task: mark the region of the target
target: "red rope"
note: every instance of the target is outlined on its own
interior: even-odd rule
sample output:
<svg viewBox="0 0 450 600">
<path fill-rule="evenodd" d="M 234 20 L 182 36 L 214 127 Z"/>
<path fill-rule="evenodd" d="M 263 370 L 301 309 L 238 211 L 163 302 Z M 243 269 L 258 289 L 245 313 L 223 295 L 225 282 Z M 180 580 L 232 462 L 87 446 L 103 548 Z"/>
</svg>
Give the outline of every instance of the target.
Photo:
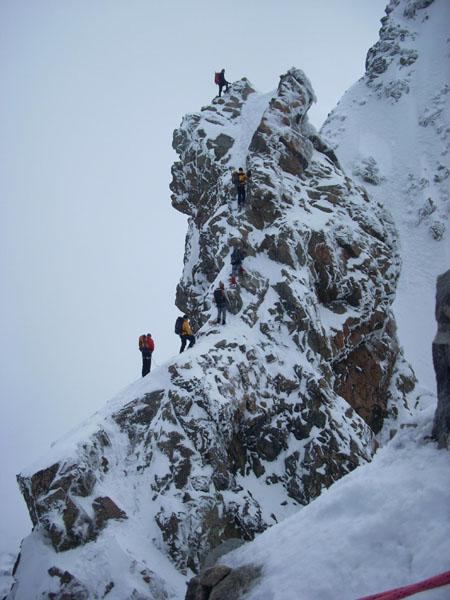
<svg viewBox="0 0 450 600">
<path fill-rule="evenodd" d="M 360 598 L 357 600 L 398 600 L 415 594 L 421 592 L 450 584 L 450 571 L 446 572 L 417 583 L 387 591 Z"/>
</svg>

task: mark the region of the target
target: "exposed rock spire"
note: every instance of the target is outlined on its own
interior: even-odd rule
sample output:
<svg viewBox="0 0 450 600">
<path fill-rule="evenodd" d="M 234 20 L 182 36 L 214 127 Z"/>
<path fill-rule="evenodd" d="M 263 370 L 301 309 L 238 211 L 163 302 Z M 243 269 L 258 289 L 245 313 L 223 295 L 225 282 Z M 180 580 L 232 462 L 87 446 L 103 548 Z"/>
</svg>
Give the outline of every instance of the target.
<svg viewBox="0 0 450 600">
<path fill-rule="evenodd" d="M 172 206 L 190 216 L 182 278 L 177 289 L 176 305 L 191 316 L 197 328 L 197 344 L 192 350 L 171 360 L 135 386 L 52 455 L 18 479 L 36 529 L 28 540 L 17 572 L 18 582 L 10 598 L 23 599 L 26 573 L 34 561 L 30 544 L 46 549 L 35 572 L 38 591 L 79 585 L 91 598 L 107 589 L 121 599 L 135 593 L 141 598 L 170 597 L 178 580 L 162 581 L 157 567 L 168 557 L 179 572 L 196 571 L 210 551 L 229 538 L 248 540 L 318 496 L 323 489 L 371 457 L 376 446 L 375 436 L 388 418 L 394 428 L 396 415 L 406 404 L 414 379 L 398 348 L 391 308 L 399 266 L 392 225 L 385 212 L 341 171 L 334 154 L 308 124 L 307 112 L 315 96 L 304 72 L 293 68 L 281 77 L 276 93 L 258 95 L 246 79 L 232 85 L 228 94 L 195 114 L 186 116 L 174 135 L 174 146 L 181 159 L 173 167 Z M 232 316 L 223 329 L 213 324 L 212 290 L 219 281 L 228 281 L 231 249 L 237 243 L 246 248 L 245 270 L 236 289 L 230 290 Z M 251 172 L 247 206 L 238 214 L 230 172 L 241 165 Z M 77 556 L 72 572 L 65 575 L 60 558 L 69 549 Z M 82 566 L 90 563 L 102 565 L 87 582 Z M 104 558 L 112 543 L 117 555 L 114 564 Z M 94 553 L 89 542 L 97 540 Z"/>
</svg>

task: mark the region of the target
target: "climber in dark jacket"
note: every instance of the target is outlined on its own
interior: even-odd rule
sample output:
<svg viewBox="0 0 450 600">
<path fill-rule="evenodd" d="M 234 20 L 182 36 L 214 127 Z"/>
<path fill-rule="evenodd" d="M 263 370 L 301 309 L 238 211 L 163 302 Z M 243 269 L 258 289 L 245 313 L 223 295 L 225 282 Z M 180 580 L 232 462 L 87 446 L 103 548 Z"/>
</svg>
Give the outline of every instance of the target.
<svg viewBox="0 0 450 600">
<path fill-rule="evenodd" d="M 229 298 L 227 293 L 223 282 L 220 282 L 218 287 L 214 292 L 214 300 L 216 304 L 217 308 L 217 323 L 224 325 L 226 324 L 226 311 L 229 304 Z"/>
<path fill-rule="evenodd" d="M 236 276 L 245 272 L 242 266 L 242 262 L 246 256 L 246 254 L 240 247 L 235 247 L 231 255 L 231 259 L 232 271 L 230 279 L 230 283 L 233 285 L 236 285 Z"/>
<path fill-rule="evenodd" d="M 221 97 L 222 90 L 225 85 L 225 90 L 227 93 L 230 84 L 225 78 L 225 70 L 224 68 L 220 71 L 219 84 L 218 82 L 219 90 L 219 97 Z"/>
<path fill-rule="evenodd" d="M 149 334 L 144 334 L 139 337 L 139 349 L 142 355 L 142 377 L 145 377 L 149 372 L 150 374 L 151 366 L 152 354 L 154 350 L 155 346 L 151 334 L 147 333 Z"/>
</svg>

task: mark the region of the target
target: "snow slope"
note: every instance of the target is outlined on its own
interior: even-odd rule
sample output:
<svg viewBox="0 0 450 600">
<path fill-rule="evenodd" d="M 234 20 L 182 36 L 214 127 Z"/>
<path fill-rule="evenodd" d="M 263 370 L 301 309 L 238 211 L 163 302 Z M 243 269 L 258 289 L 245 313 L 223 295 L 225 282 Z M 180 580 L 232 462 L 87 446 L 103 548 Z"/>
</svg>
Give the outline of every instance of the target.
<svg viewBox="0 0 450 600">
<path fill-rule="evenodd" d="M 436 277 L 450 267 L 450 172 L 449 168 L 450 130 L 450 4 L 448 0 L 404 1 L 394 0 L 389 3 L 381 32 L 381 39 L 368 54 L 366 75 L 347 92 L 324 124 L 321 133 L 335 149 L 339 159 L 349 175 L 357 178 L 366 186 L 370 194 L 392 213 L 398 233 L 403 264 L 394 308 L 400 340 L 421 384 L 432 391 L 436 390 L 431 358 L 431 344 L 436 330 L 434 311 Z"/>
<path fill-rule="evenodd" d="M 13 582 L 13 579 L 11 575 L 13 568 L 15 560 L 15 556 L 9 553 L 0 553 L 0 597 L 3 598 L 9 591 Z"/>
<path fill-rule="evenodd" d="M 371 463 L 360 467 L 339 481 L 299 513 L 263 533 L 253 542 L 225 556 L 220 562 L 233 567 L 250 563 L 264 566 L 261 582 L 246 596 L 246 600 L 349 600 L 412 583 L 450 569 L 450 464 L 448 452 L 437 450 L 435 444 L 424 439 L 430 434 L 433 411 L 428 408 L 418 412 L 415 420 L 408 425 L 388 444 L 378 452 Z M 420 594 L 420 600 L 449 600 L 450 591 L 448 587 Z"/>
</svg>

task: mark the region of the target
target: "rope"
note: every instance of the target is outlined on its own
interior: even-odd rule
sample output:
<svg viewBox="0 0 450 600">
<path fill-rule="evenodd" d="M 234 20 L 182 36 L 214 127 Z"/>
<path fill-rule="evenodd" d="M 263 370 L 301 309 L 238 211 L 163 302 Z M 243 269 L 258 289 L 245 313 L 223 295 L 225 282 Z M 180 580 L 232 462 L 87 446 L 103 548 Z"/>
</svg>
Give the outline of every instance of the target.
<svg viewBox="0 0 450 600">
<path fill-rule="evenodd" d="M 357 599 L 359 600 L 398 600 L 418 593 L 447 585 L 450 585 L 450 571 L 448 571 L 417 583 L 383 592 Z"/>
</svg>

